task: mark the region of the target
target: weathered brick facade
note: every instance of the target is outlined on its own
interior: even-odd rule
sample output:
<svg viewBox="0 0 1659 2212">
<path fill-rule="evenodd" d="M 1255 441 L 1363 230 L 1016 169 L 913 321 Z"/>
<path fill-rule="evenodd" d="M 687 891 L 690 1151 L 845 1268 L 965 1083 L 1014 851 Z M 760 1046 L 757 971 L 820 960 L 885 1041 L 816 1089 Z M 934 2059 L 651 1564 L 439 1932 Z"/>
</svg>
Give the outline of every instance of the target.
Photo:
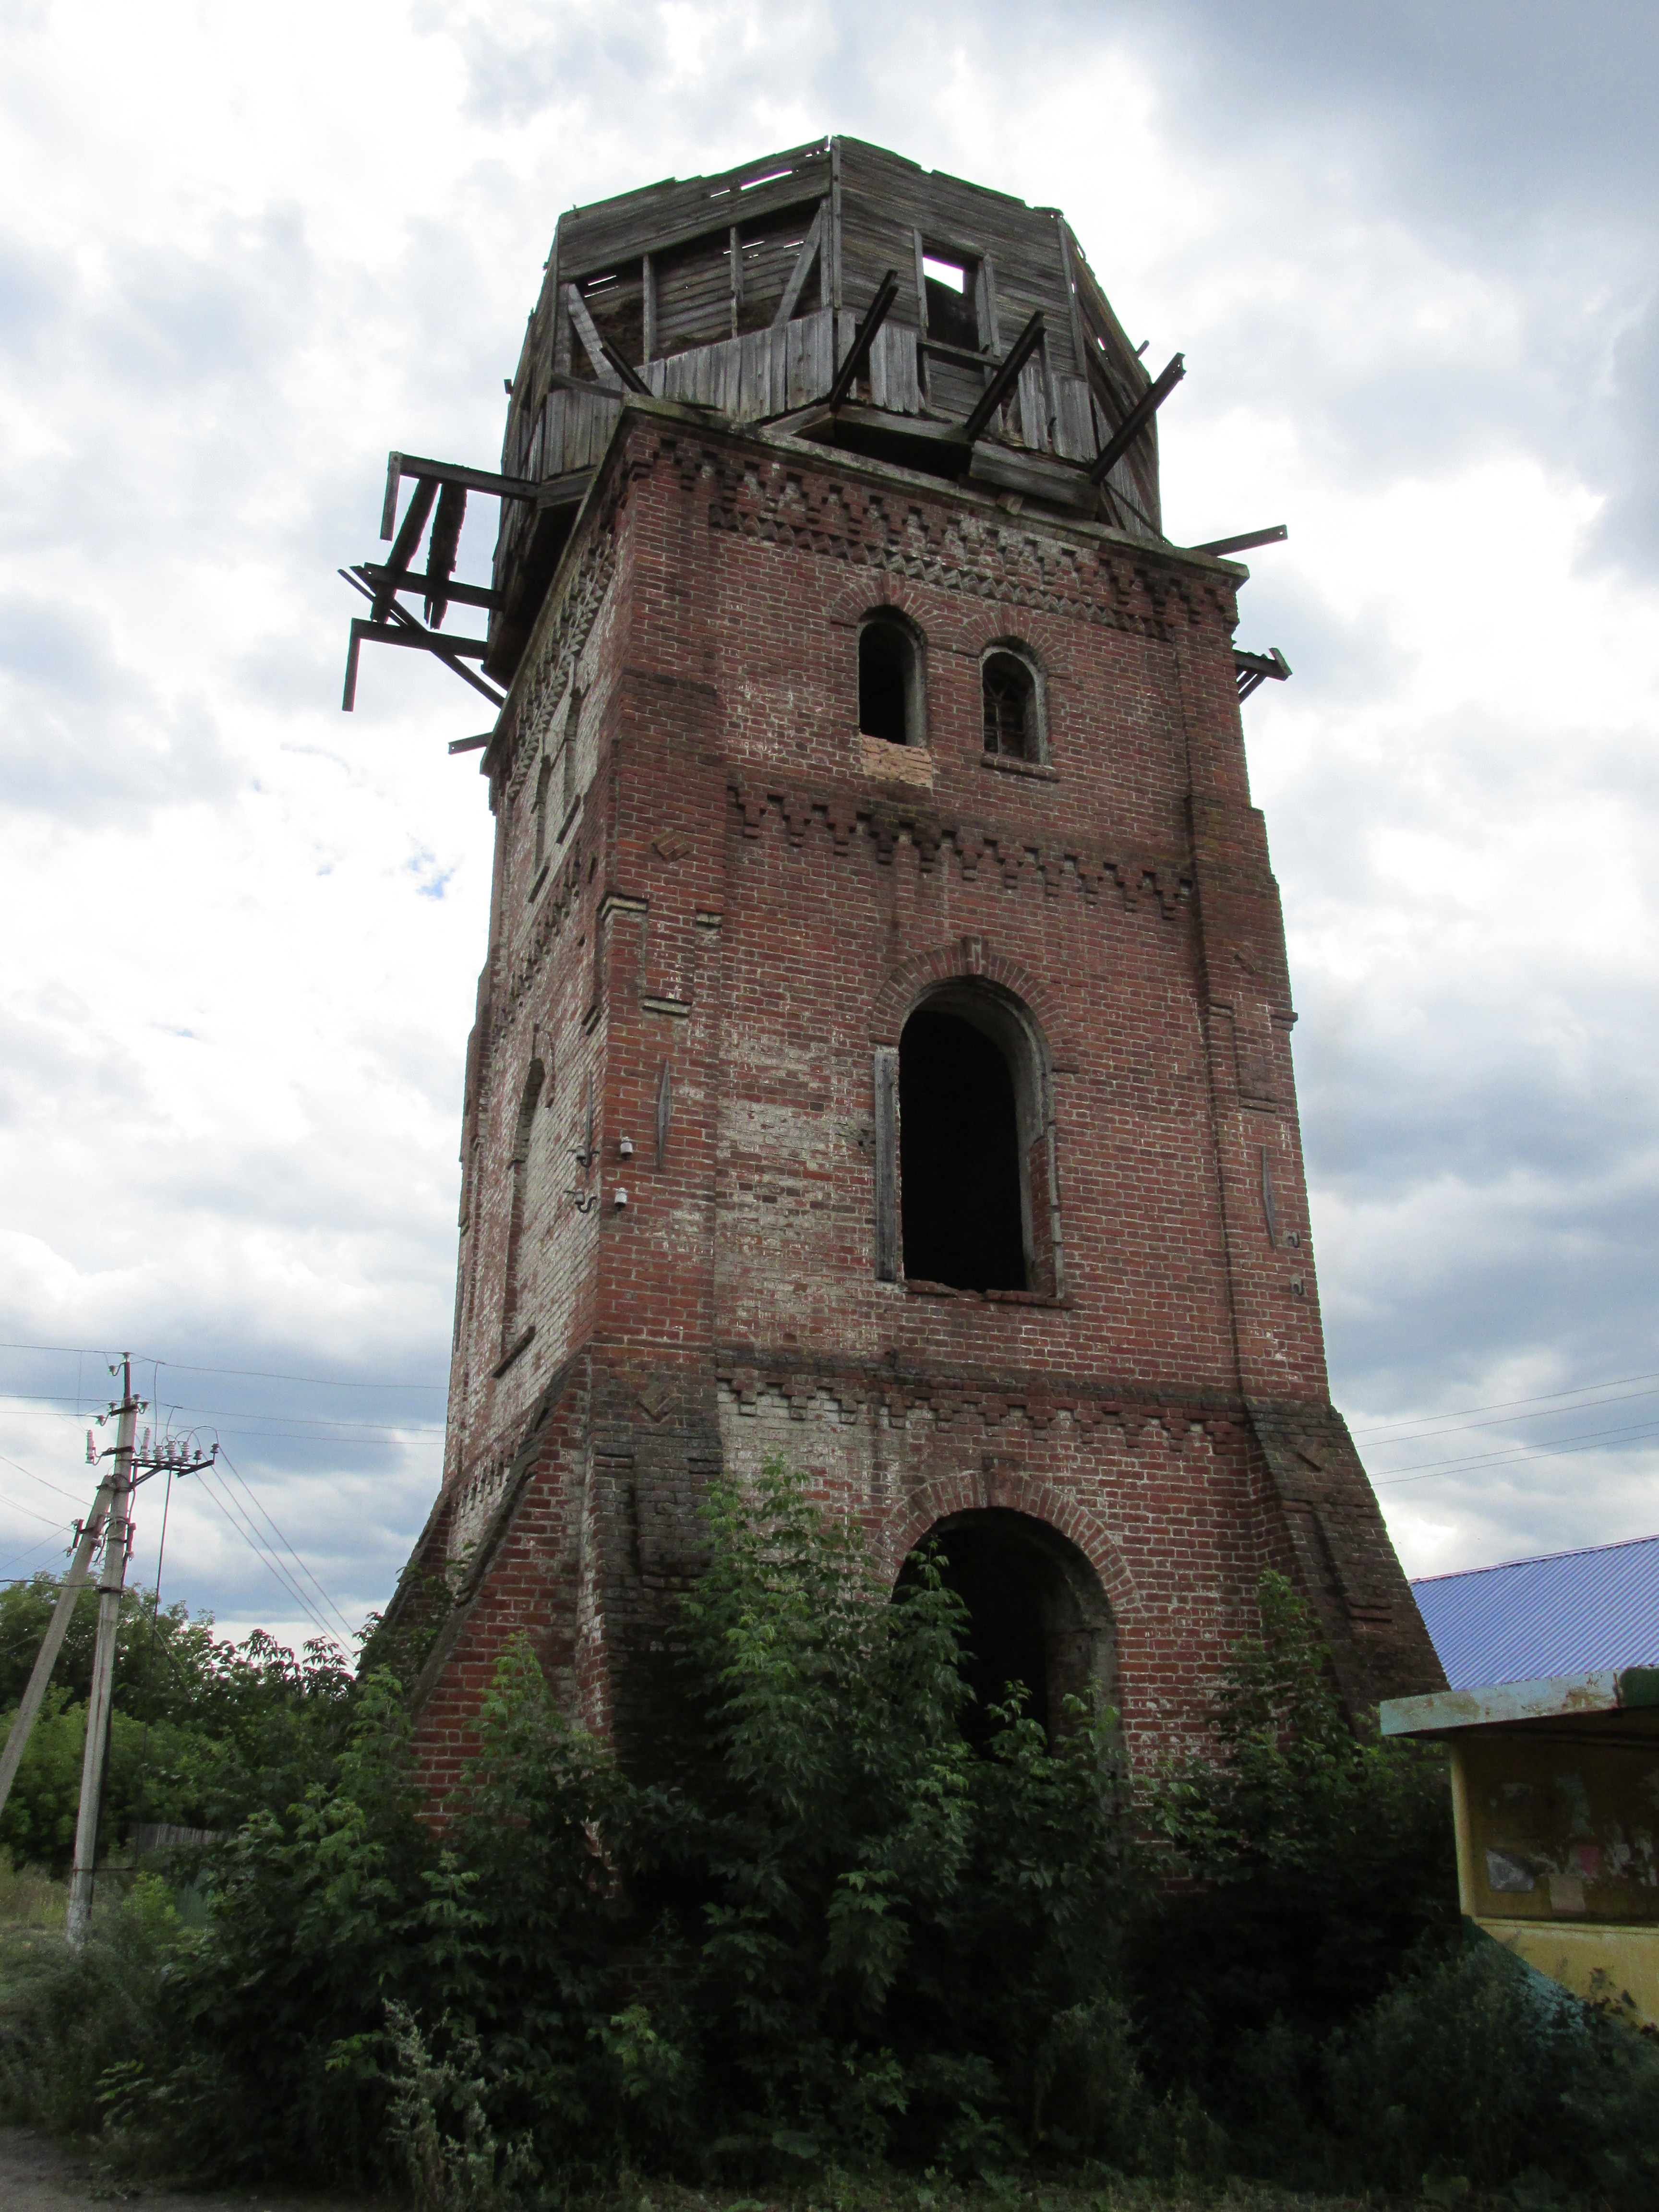
<svg viewBox="0 0 1659 2212">
<path fill-rule="evenodd" d="M 1278 895 L 1247 780 L 1232 648 L 1240 567 L 973 487 L 641 397 L 623 403 L 483 758 L 497 829 L 491 940 L 467 1062 L 459 1275 L 444 1488 L 393 1609 L 441 1571 L 458 1597 L 418 1686 L 420 1742 L 435 1790 L 454 1775 L 486 1680 L 508 1638 L 526 1631 L 577 1712 L 644 1761 L 669 1755 L 675 1711 L 663 1645 L 702 1543 L 696 1504 L 708 1475 L 781 1454 L 864 1524 L 891 1570 L 942 1519 L 989 1511 L 1058 1531 L 1133 1754 L 1151 1758 L 1199 1728 L 1227 1643 L 1249 1628 L 1260 1572 L 1282 1567 L 1316 1602 L 1352 1701 L 1433 1686 L 1440 1674 L 1345 1426 L 1329 1403 L 1289 1044 L 1292 1015 Z M 878 1275 L 878 1090 L 909 1014 L 941 987 L 987 994 L 1024 1026 L 1041 1130 L 1027 1157 L 1034 1289 L 966 1292 Z M 926 744 L 860 735 L 859 625 L 880 608 L 901 611 L 921 643 Z M 986 649 L 1014 641 L 1040 675 L 1045 733 L 1036 761 L 987 754 L 981 693 Z"/>
</svg>

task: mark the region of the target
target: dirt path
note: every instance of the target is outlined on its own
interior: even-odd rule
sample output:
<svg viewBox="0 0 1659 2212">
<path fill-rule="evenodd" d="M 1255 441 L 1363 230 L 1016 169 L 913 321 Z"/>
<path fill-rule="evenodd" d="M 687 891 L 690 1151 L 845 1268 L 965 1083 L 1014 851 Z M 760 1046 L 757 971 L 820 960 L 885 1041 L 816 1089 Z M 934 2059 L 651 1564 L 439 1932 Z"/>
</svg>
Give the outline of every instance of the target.
<svg viewBox="0 0 1659 2212">
<path fill-rule="evenodd" d="M 102 2164 L 41 2136 L 17 2128 L 0 2128 L 0 2205 L 7 2212 L 85 2212 L 93 2203 L 112 2207 L 127 2202 L 143 2206 L 144 2212 L 369 2212 L 368 2200 L 331 2196 L 303 2196 L 284 2191 L 222 2191 L 198 2193 L 160 2190 L 112 2178 Z M 383 2203 L 376 2212 L 389 2212 Z"/>
</svg>

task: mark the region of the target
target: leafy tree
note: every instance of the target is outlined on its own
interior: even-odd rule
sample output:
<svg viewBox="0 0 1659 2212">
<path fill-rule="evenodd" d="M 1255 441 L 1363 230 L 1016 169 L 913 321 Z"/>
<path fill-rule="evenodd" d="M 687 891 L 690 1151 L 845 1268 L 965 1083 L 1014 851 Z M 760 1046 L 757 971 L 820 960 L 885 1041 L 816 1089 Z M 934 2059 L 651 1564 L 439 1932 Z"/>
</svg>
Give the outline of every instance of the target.
<svg viewBox="0 0 1659 2212">
<path fill-rule="evenodd" d="M 155 1591 L 135 1588 L 125 1592 L 118 1626 L 110 1747 L 100 1826 L 100 1850 L 119 1844 L 136 1820 L 204 1827 L 233 1826 L 256 1806 L 286 1807 L 324 1774 L 343 1732 L 351 1678 L 337 1646 L 313 1641 L 297 1656 L 260 1630 L 237 1644 L 215 1637 L 211 1616 L 176 1605 L 159 1610 Z M 98 1596 L 90 1586 L 79 1595 L 53 1677 L 0 1822 L 0 1842 L 17 1864 L 31 1862 L 63 1872 L 71 1859 Z M 9 1730 L 58 1595 L 60 1578 L 44 1573 L 0 1592 L 0 1739 Z"/>
</svg>

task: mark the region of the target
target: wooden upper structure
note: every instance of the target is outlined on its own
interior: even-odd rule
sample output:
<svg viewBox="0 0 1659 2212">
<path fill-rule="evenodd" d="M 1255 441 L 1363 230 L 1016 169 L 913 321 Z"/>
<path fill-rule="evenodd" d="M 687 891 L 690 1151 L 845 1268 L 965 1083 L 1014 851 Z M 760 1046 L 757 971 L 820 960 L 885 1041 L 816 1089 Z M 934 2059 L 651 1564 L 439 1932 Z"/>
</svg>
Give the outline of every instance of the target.
<svg viewBox="0 0 1659 2212">
<path fill-rule="evenodd" d="M 546 486 L 541 503 L 504 501 L 486 671 L 510 680 L 627 388 L 708 409 L 730 421 L 780 425 L 802 435 L 1105 521 L 1133 536 L 1161 541 L 1156 423 L 1151 414 L 1099 482 L 1090 471 L 1152 387 L 1062 215 L 948 176 L 858 140 L 836 137 L 766 156 L 717 176 L 665 181 L 568 212 L 560 219 L 511 390 L 501 459 L 502 477 Z M 890 270 L 885 311 L 850 384 L 835 388 Z"/>
</svg>

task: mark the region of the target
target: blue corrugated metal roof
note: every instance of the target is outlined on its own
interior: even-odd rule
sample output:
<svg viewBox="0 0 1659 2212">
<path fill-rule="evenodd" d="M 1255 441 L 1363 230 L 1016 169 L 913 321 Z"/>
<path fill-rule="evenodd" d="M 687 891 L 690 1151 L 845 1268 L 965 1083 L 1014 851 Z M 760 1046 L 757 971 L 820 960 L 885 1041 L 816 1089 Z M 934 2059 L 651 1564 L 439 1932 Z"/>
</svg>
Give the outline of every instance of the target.
<svg viewBox="0 0 1659 2212">
<path fill-rule="evenodd" d="M 1451 1687 L 1456 1689 L 1581 1674 L 1598 1669 L 1659 1664 L 1659 1535 L 1415 1581 L 1413 1590 Z"/>
</svg>

